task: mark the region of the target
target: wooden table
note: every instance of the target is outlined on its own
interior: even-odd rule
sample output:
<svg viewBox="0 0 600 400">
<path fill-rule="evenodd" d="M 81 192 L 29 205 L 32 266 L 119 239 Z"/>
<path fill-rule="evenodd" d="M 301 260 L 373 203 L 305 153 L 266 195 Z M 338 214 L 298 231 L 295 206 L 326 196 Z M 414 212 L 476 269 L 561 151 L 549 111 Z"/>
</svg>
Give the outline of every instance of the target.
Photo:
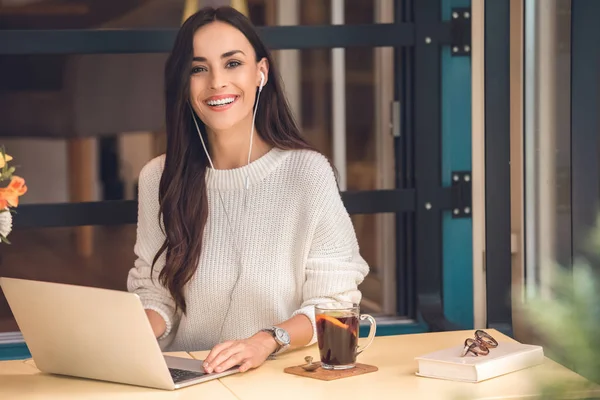
<svg viewBox="0 0 600 400">
<path fill-rule="evenodd" d="M 72 378 L 57 377 L 40 374 L 31 360 L 0 362 L 0 398 L 15 399 L 172 399 L 275 399 L 281 396 L 285 400 L 353 399 L 392 398 L 415 399 L 499 399 L 535 397 L 540 392 L 536 383 L 541 380 L 552 382 L 563 379 L 573 383 L 586 383 L 585 379 L 562 366 L 548 359 L 542 365 L 475 384 L 454 382 L 417 377 L 415 357 L 422 354 L 462 343 L 474 331 L 461 331 L 381 337 L 377 337 L 370 348 L 359 357 L 360 362 L 377 366 L 380 371 L 355 377 L 327 382 L 283 373 L 285 367 L 303 364 L 305 355 L 311 355 L 318 360 L 317 346 L 292 351 L 254 370 L 171 392 Z M 168 353 L 180 356 L 190 356 L 203 360 L 208 351 L 189 353 Z M 500 341 L 513 340 L 494 330 L 487 330 Z M 587 396 L 600 396 L 600 386 L 595 386 L 591 392 L 586 392 Z"/>
<path fill-rule="evenodd" d="M 0 361 L 0 399 L 12 400 L 31 399 L 57 400 L 61 399 L 68 400 L 72 399 L 85 400 L 156 400 L 171 399 L 184 400 L 215 399 L 232 400 L 237 399 L 222 383 L 217 380 L 210 381 L 183 389 L 175 391 L 166 391 L 113 383 L 43 374 L 36 368 L 33 360 Z M 190 354 L 184 353 L 166 353 L 175 356 L 190 358 Z"/>
</svg>

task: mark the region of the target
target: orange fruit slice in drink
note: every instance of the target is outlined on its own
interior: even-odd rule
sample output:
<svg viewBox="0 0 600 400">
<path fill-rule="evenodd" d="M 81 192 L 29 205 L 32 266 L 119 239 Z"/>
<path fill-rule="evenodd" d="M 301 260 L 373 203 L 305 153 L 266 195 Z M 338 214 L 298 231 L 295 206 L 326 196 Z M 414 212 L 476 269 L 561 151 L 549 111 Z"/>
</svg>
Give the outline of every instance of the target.
<svg viewBox="0 0 600 400">
<path fill-rule="evenodd" d="M 349 327 L 348 325 L 341 322 L 341 321 L 334 317 L 324 314 L 317 314 L 316 317 L 317 321 L 322 320 L 324 320 L 334 325 L 343 329 L 348 329 Z"/>
</svg>

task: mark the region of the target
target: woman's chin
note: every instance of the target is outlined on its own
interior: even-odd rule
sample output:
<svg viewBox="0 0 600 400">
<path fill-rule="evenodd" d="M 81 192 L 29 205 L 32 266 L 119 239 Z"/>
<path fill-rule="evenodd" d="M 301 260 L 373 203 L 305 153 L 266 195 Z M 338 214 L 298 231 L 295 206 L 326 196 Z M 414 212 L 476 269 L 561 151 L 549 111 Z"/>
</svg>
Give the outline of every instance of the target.
<svg viewBox="0 0 600 400">
<path fill-rule="evenodd" d="M 234 127 L 239 124 L 240 121 L 226 120 L 223 120 L 219 121 L 210 121 L 210 123 L 206 123 L 207 128 L 211 131 L 217 134 L 221 132 L 226 132 L 230 130 Z"/>
<path fill-rule="evenodd" d="M 207 127 L 213 132 L 216 133 L 222 132 L 226 132 L 231 129 L 234 125 L 235 124 L 214 124 Z"/>
</svg>

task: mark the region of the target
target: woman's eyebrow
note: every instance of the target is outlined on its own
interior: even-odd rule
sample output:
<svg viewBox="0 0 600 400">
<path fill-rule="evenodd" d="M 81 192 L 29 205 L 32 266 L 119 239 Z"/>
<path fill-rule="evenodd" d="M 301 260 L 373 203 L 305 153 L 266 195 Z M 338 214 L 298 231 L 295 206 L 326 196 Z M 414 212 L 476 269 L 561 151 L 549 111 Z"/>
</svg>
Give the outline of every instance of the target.
<svg viewBox="0 0 600 400">
<path fill-rule="evenodd" d="M 227 58 L 232 56 L 238 53 L 245 55 L 245 54 L 243 51 L 239 50 L 232 50 L 227 52 L 226 52 L 221 55 L 221 58 Z M 204 57 L 199 56 L 193 58 L 193 61 L 204 62 L 205 62 L 208 60 Z"/>
</svg>

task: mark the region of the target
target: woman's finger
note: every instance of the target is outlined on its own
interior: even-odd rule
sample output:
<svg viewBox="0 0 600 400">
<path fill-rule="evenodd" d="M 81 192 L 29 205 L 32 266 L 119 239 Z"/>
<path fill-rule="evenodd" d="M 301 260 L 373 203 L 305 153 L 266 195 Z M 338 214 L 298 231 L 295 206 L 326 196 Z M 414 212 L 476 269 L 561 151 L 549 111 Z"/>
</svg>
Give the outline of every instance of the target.
<svg viewBox="0 0 600 400">
<path fill-rule="evenodd" d="M 215 358 L 220 354 L 220 353 L 233 345 L 233 342 L 223 342 L 213 347 L 209 354 L 205 359 L 203 363 L 204 368 L 207 372 L 211 373 Z"/>
<path fill-rule="evenodd" d="M 215 368 L 215 372 L 222 372 L 242 363 L 246 358 L 244 352 L 239 352 L 234 354 L 227 359 L 225 360 Z"/>
<path fill-rule="evenodd" d="M 223 362 L 231 357 L 235 354 L 240 353 L 244 351 L 245 346 L 241 344 L 236 344 L 222 350 L 210 363 L 210 369 L 217 371 L 217 368 L 220 367 Z"/>
<path fill-rule="evenodd" d="M 241 364 L 239 369 L 241 373 L 248 371 L 251 367 L 252 369 L 252 363 L 250 359 L 246 360 Z"/>
</svg>

